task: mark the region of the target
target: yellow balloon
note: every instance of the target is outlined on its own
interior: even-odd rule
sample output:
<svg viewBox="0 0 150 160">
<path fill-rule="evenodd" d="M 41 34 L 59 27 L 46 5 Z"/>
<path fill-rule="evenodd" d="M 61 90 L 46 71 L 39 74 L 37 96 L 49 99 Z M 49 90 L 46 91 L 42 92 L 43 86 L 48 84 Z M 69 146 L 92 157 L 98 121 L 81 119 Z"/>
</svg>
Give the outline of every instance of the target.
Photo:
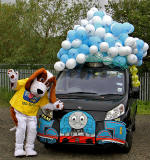
<svg viewBox="0 0 150 160">
<path fill-rule="evenodd" d="M 133 81 L 132 84 L 133 87 L 139 87 L 140 85 L 140 81 L 138 79 L 137 81 Z"/>
<path fill-rule="evenodd" d="M 136 66 L 132 66 L 130 67 L 130 71 L 132 74 L 136 74 L 138 71 L 137 67 Z"/>
<path fill-rule="evenodd" d="M 132 76 L 132 80 L 135 81 L 137 81 L 139 78 L 137 74 L 133 74 Z"/>
</svg>

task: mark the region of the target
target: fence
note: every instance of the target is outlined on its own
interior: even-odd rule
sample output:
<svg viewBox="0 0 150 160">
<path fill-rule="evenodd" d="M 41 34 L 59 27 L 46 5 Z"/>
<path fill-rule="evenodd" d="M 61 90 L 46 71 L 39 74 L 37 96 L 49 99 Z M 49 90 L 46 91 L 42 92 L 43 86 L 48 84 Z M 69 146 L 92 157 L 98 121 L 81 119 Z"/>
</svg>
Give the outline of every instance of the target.
<svg viewBox="0 0 150 160">
<path fill-rule="evenodd" d="M 149 101 L 150 101 L 150 73 L 142 73 L 144 74 L 140 74 L 140 83 L 141 81 L 140 90 L 140 100 Z M 0 69 L 0 87 L 7 88 L 9 91 L 10 87 L 10 82 L 7 75 L 7 70 L 9 69 Z M 19 69 L 17 68 L 18 73 L 19 71 L 19 79 L 25 78 L 30 76 L 36 69 L 30 69 L 30 66 L 29 69 Z M 57 73 L 54 69 L 53 70 L 51 65 L 46 65 L 48 66 L 41 66 L 44 67 L 49 70 L 49 71 L 55 75 L 57 75 Z"/>
</svg>

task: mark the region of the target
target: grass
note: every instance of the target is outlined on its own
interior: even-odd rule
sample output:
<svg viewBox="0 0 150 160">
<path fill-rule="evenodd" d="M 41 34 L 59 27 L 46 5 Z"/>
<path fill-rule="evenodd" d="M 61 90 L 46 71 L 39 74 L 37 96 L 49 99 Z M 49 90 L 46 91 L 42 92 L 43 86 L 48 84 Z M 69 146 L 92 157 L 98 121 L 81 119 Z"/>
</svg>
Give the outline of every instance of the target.
<svg viewBox="0 0 150 160">
<path fill-rule="evenodd" d="M 8 107 L 10 106 L 9 101 L 13 95 L 14 93 L 14 91 L 10 90 L 9 91 L 5 88 L 0 88 L 0 107 Z M 150 114 L 150 101 L 144 101 L 138 100 L 138 107 L 137 114 L 144 114 L 142 115 L 146 114 Z"/>
</svg>

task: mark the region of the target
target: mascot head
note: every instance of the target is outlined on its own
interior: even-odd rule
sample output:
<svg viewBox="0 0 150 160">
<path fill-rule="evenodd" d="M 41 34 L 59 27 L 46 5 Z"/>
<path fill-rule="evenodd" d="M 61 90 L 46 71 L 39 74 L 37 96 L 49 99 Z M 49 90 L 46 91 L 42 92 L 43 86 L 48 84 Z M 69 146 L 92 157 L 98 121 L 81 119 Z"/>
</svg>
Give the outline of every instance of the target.
<svg viewBox="0 0 150 160">
<path fill-rule="evenodd" d="M 31 75 L 26 83 L 25 88 L 26 90 L 30 92 L 30 96 L 43 97 L 46 92 L 50 89 L 50 95 L 49 99 L 51 103 L 57 102 L 56 101 L 55 89 L 56 85 L 56 79 L 53 75 L 53 74 L 43 68 L 40 69 L 36 71 Z"/>
</svg>

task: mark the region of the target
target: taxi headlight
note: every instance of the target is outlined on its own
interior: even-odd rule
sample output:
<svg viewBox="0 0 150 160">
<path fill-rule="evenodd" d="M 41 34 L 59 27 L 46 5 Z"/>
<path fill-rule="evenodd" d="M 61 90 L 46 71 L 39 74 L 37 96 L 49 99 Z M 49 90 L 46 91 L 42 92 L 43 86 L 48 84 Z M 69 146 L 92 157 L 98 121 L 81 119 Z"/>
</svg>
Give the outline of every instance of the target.
<svg viewBox="0 0 150 160">
<path fill-rule="evenodd" d="M 125 113 L 125 108 L 123 104 L 120 104 L 120 105 L 111 110 L 107 112 L 105 119 L 106 120 L 110 120 L 115 119 L 119 117 Z"/>
<path fill-rule="evenodd" d="M 53 111 L 48 109 L 42 109 L 43 114 L 47 117 L 52 119 L 53 117 Z"/>
</svg>

